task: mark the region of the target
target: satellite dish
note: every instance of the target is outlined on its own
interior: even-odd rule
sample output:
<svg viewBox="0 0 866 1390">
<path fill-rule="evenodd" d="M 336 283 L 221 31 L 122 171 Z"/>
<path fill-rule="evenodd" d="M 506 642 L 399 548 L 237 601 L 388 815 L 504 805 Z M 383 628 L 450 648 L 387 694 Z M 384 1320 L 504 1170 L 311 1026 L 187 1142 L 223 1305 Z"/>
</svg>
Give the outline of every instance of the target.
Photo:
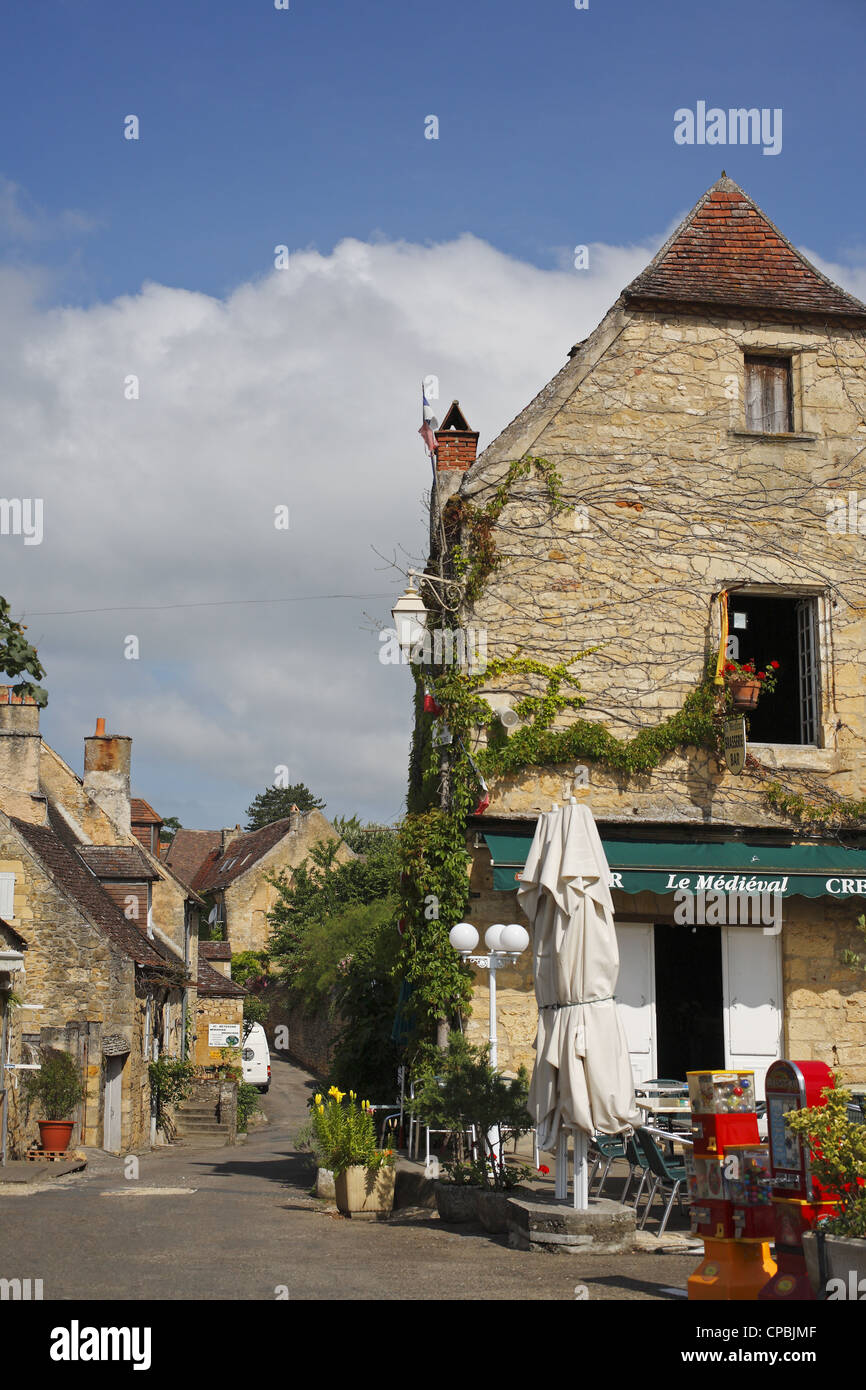
<svg viewBox="0 0 866 1390">
<path fill-rule="evenodd" d="M 518 725 L 519 721 L 519 717 L 515 711 L 508 707 L 500 712 L 499 717 L 502 724 L 508 730 L 512 729 Z"/>
<path fill-rule="evenodd" d="M 214 906 L 211 911 L 207 919 L 208 924 L 212 924 L 216 920 L 217 914 L 217 908 L 218 907 Z"/>
</svg>

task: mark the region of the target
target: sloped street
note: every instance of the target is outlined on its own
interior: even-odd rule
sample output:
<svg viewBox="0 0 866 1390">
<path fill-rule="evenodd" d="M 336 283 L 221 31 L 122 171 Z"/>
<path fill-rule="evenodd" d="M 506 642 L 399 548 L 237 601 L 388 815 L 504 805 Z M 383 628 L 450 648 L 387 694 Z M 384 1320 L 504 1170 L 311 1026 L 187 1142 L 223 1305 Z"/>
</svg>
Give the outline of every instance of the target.
<svg viewBox="0 0 866 1390">
<path fill-rule="evenodd" d="M 313 1172 L 292 1141 L 305 1116 L 311 1078 L 274 1054 L 272 1090 L 262 1099 L 269 1123 L 254 1127 L 245 1145 L 222 1149 L 173 1148 L 141 1155 L 138 1180 L 124 1178 L 124 1160 L 93 1152 L 85 1173 L 57 1180 L 31 1195 L 0 1194 L 0 1277 L 42 1279 L 45 1300 L 408 1300 L 551 1300 L 674 1299 L 697 1262 L 694 1256 L 646 1253 L 609 1260 L 523 1253 L 508 1249 L 505 1237 L 440 1225 L 435 1213 L 410 1213 L 385 1224 L 345 1220 L 309 1194 Z"/>
</svg>

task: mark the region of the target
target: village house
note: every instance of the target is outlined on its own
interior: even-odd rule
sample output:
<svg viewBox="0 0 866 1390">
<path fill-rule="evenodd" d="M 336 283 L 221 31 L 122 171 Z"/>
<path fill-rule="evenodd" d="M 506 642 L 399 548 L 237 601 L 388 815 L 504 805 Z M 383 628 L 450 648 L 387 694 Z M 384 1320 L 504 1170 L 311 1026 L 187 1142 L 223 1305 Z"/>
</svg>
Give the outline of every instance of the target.
<svg viewBox="0 0 866 1390">
<path fill-rule="evenodd" d="M 428 573 L 455 581 L 463 627 L 487 631 L 487 660 L 513 662 L 486 677 L 482 693 L 497 715 L 470 748 L 490 786 L 470 820 L 471 892 L 468 919 L 477 927 L 522 920 L 515 891 L 539 813 L 574 799 L 592 808 L 610 864 L 621 963 L 617 993 L 636 1078 L 683 1077 L 688 1068 L 728 1066 L 764 1072 L 776 1056 L 823 1059 L 855 1082 L 866 1082 L 866 990 L 863 975 L 841 964 L 842 951 L 857 944 L 856 920 L 866 907 L 866 700 L 866 569 L 860 528 L 838 524 L 866 489 L 866 306 L 833 284 L 794 248 L 738 185 L 723 174 L 555 376 L 477 459 L 464 418 L 460 445 L 440 435 Z M 732 658 L 778 674 L 749 717 L 746 765 L 739 771 L 707 736 L 707 720 L 724 718 L 725 664 Z M 500 1063 L 531 1065 L 536 1016 L 529 953 L 499 976 Z M 517 670 L 517 659 L 569 669 L 546 714 L 520 701 L 548 692 L 548 675 Z M 772 911 L 748 919 L 728 915 L 731 896 L 763 894 Z M 471 1033 L 486 1036 L 486 973 L 478 972 Z M 438 726 L 435 712 L 418 715 L 422 740 Z M 422 581 L 425 604 L 433 611 L 442 587 Z M 448 548 L 460 542 L 462 564 L 450 564 Z"/>
<path fill-rule="evenodd" d="M 315 808 L 303 813 L 292 806 L 290 816 L 246 833 L 238 827 L 216 831 L 177 830 L 163 862 L 212 906 L 207 914 L 211 936 L 229 941 L 232 953 L 266 950 L 270 931 L 268 916 L 279 894 L 271 879 L 274 875 L 289 874 L 309 857 L 312 846 L 341 838 L 323 814 Z M 337 849 L 337 862 L 353 858 L 353 852 L 342 842 Z"/>
<path fill-rule="evenodd" d="M 106 734 L 103 719 L 85 743 L 83 781 L 40 737 L 38 707 L 0 687 L 0 917 L 24 942 L 24 966 L 12 978 L 20 1002 L 8 1040 L 8 1062 L 36 1061 L 41 1047 L 66 1049 L 77 1061 L 86 1089 L 71 1142 L 95 1145 L 119 1153 L 154 1141 L 148 1063 L 162 1056 L 181 1058 L 196 1041 L 199 898 L 139 842 L 130 829 L 130 739 Z M 35 1137 L 35 1115 L 28 1115 L 14 1072 L 6 1069 L 10 1142 L 19 1152 Z"/>
</svg>

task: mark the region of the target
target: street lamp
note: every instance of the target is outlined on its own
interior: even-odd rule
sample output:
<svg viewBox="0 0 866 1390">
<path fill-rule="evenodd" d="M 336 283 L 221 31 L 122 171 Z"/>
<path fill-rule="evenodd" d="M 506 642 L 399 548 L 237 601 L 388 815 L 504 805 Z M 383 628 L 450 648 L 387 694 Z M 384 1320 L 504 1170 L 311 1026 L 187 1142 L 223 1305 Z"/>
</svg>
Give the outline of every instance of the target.
<svg viewBox="0 0 866 1390">
<path fill-rule="evenodd" d="M 415 572 L 409 571 L 409 585 L 404 593 L 396 602 L 392 610 L 392 616 L 399 646 L 404 656 L 408 656 L 423 637 L 427 616 L 427 610 L 419 592 L 415 586 Z"/>
<path fill-rule="evenodd" d="M 513 964 L 529 944 L 529 934 L 521 924 L 494 924 L 485 931 L 486 954 L 474 954 L 479 940 L 479 933 L 472 924 L 463 922 L 456 925 L 449 931 L 449 942 L 464 960 L 489 970 L 489 1030 L 490 1066 L 496 1069 L 498 1061 L 496 1006 L 496 972 L 508 964 Z"/>
</svg>

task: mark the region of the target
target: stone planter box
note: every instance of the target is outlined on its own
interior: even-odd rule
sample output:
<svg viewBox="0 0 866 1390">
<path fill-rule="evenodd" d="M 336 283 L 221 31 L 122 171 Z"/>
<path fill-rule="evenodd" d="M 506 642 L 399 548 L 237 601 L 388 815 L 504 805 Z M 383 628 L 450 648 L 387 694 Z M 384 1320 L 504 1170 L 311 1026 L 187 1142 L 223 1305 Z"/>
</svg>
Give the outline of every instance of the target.
<svg viewBox="0 0 866 1390">
<path fill-rule="evenodd" d="M 813 1231 L 803 1233 L 803 1246 L 809 1279 L 813 1292 L 818 1299 L 843 1300 L 858 1300 L 866 1297 L 866 1239 L 817 1234 Z"/>
<path fill-rule="evenodd" d="M 492 1234 L 505 1234 L 508 1230 L 508 1204 L 512 1193 L 482 1188 L 474 1188 L 476 1214 L 484 1229 Z"/>
<path fill-rule="evenodd" d="M 389 1215 L 393 1208 L 396 1179 L 396 1170 L 394 1166 L 383 1166 L 376 1172 L 372 1172 L 362 1165 L 353 1165 L 334 1177 L 335 1198 L 338 1209 L 344 1215 L 376 1218 Z"/>
<path fill-rule="evenodd" d="M 323 1200 L 335 1201 L 335 1188 L 334 1175 L 332 1171 L 319 1167 L 317 1173 L 315 1191 L 316 1197 Z"/>
<path fill-rule="evenodd" d="M 480 1190 L 470 1186 L 438 1181 L 435 1184 L 435 1195 L 437 1211 L 441 1220 L 450 1223 L 461 1223 L 477 1221 L 476 1195 Z"/>
</svg>

